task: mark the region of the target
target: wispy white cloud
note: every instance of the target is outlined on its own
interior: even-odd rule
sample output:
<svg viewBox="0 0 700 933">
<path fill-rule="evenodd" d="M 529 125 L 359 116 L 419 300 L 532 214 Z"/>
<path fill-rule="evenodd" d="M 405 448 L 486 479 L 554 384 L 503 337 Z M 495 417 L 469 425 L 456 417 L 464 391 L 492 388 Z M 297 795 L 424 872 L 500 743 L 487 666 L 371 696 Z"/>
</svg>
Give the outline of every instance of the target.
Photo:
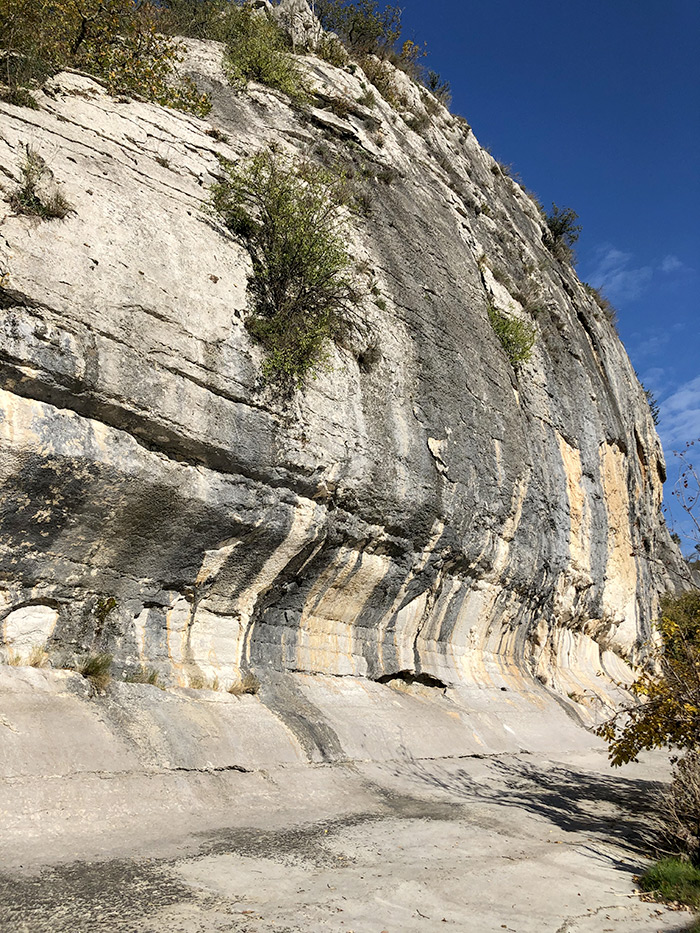
<svg viewBox="0 0 700 933">
<path fill-rule="evenodd" d="M 634 343 L 631 346 L 632 357 L 636 360 L 642 360 L 651 357 L 655 359 L 658 358 L 662 350 L 671 340 L 671 335 L 668 330 L 648 333 L 644 336 L 636 332 L 633 336 Z"/>
<path fill-rule="evenodd" d="M 684 268 L 684 264 L 675 255 L 669 254 L 662 261 L 660 267 L 661 271 L 665 273 L 671 273 Z"/>
<path fill-rule="evenodd" d="M 589 277 L 590 282 L 594 287 L 599 288 L 614 302 L 634 300 L 642 294 L 648 285 L 653 275 L 653 268 L 648 265 L 635 267 L 632 254 L 624 252 L 609 244 L 605 244 L 598 248 L 595 268 Z"/>
<path fill-rule="evenodd" d="M 700 375 L 679 386 L 671 395 L 660 401 L 661 417 L 659 431 L 664 447 L 668 450 L 675 447 L 684 446 L 686 442 L 700 438 Z"/>
<path fill-rule="evenodd" d="M 644 386 L 658 396 L 664 392 L 667 384 L 666 373 L 666 368 L 655 366 L 643 370 L 640 374 L 641 381 Z"/>
</svg>

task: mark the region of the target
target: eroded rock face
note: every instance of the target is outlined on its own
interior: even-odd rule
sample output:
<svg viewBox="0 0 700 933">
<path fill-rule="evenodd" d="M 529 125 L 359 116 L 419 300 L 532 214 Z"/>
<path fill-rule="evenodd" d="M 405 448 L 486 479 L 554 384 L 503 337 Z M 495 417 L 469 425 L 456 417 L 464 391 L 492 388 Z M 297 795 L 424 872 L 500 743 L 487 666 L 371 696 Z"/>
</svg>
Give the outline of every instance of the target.
<svg viewBox="0 0 700 933">
<path fill-rule="evenodd" d="M 147 103 L 112 99 L 87 77 L 63 74 L 46 86 L 38 113 L 0 103 L 0 168 L 3 172 L 0 235 L 2 333 L 1 368 L 2 572 L 5 654 L 45 645 L 57 662 L 87 651 L 108 651 L 126 670 L 146 663 L 175 684 L 217 676 L 223 688 L 249 668 L 385 677 L 407 671 L 451 684 L 542 681 L 564 692 L 595 686 L 599 669 L 614 673 L 648 632 L 674 551 L 659 513 L 665 464 L 646 400 L 615 330 L 570 268 L 555 261 L 543 243 L 544 223 L 534 202 L 478 144 L 468 126 L 398 74 L 408 113 L 398 114 L 379 95 L 372 110 L 359 103 L 368 86 L 361 71 L 339 70 L 312 56 L 300 58 L 323 103 L 340 96 L 350 106 L 347 118 L 313 107 L 301 113 L 280 96 L 254 84 L 238 95 L 224 83 L 218 44 L 189 41 L 188 67 L 215 101 L 210 123 Z M 249 256 L 204 210 L 221 154 L 234 160 L 273 142 L 284 151 L 327 162 L 339 158 L 357 175 L 367 213 L 351 217 L 354 253 L 367 291 L 362 332 L 333 353 L 333 367 L 288 401 L 260 383 L 261 354 L 244 327 Z M 28 144 L 40 152 L 75 211 L 64 221 L 43 222 L 13 213 L 8 201 Z M 488 304 L 534 323 L 537 335 L 532 361 L 515 373 L 488 321 Z"/>
</svg>

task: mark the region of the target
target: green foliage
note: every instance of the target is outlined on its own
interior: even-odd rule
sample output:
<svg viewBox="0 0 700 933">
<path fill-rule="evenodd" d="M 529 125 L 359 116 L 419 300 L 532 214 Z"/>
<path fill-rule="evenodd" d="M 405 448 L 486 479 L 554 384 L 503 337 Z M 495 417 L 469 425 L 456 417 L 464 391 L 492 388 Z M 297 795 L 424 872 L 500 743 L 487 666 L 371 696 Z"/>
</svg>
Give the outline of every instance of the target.
<svg viewBox="0 0 700 933">
<path fill-rule="evenodd" d="M 614 717 L 598 728 L 597 733 L 607 741 L 612 765 L 617 766 L 635 760 L 641 751 L 661 747 L 691 750 L 700 747 L 700 592 L 688 592 L 680 596 L 666 598 L 662 603 L 662 617 L 656 624 L 657 640 L 649 646 L 648 659 L 629 688 L 637 701 L 623 706 Z"/>
<path fill-rule="evenodd" d="M 405 119 L 406 125 L 413 131 L 419 134 L 424 134 L 427 129 L 430 125 L 430 120 L 427 113 L 414 113 Z"/>
<path fill-rule="evenodd" d="M 658 426 L 660 418 L 660 409 L 657 398 L 654 393 L 642 384 L 642 388 L 646 398 L 654 424 Z"/>
<path fill-rule="evenodd" d="M 184 36 L 193 38 L 206 39 L 217 38 L 216 34 L 217 24 L 220 20 L 229 6 L 230 0 L 161 0 L 160 7 L 160 24 L 163 31 L 175 36 Z"/>
<path fill-rule="evenodd" d="M 534 328 L 526 323 L 514 317 L 504 314 L 493 306 L 489 304 L 488 313 L 490 322 L 511 364 L 517 369 L 524 363 L 528 362 L 531 358 L 536 336 L 536 332 Z"/>
<path fill-rule="evenodd" d="M 338 34 L 347 47 L 356 55 L 373 54 L 385 58 L 393 49 L 401 34 L 401 8 L 390 6 L 380 9 L 376 0 L 316 0 L 315 11 L 324 29 Z"/>
<path fill-rule="evenodd" d="M 348 317 L 357 301 L 347 246 L 347 232 L 338 212 L 338 205 L 345 197 L 343 178 L 305 163 L 287 163 L 269 151 L 263 151 L 238 167 L 222 160 L 223 179 L 212 188 L 212 207 L 231 231 L 245 239 L 252 259 L 253 273 L 249 286 L 253 301 L 253 312 L 246 322 L 250 333 L 265 349 L 264 377 L 268 382 L 289 386 L 301 386 L 306 376 L 315 374 L 327 360 L 327 342 L 342 337 L 348 326 Z"/>
<path fill-rule="evenodd" d="M 16 106 L 24 107 L 34 110 L 38 110 L 39 106 L 35 98 L 26 88 L 16 87 L 8 87 L 6 88 L 0 88 L 0 101 Z"/>
<path fill-rule="evenodd" d="M 429 91 L 434 95 L 443 106 L 449 109 L 452 100 L 450 83 L 442 78 L 436 71 L 429 70 L 427 75 L 426 86 Z"/>
<path fill-rule="evenodd" d="M 298 63 L 290 53 L 288 40 L 285 34 L 266 12 L 237 7 L 231 3 L 226 13 L 217 26 L 216 35 L 226 43 L 224 66 L 230 80 L 234 86 L 243 87 L 250 79 L 285 93 L 294 100 L 301 102 L 309 96 Z"/>
<path fill-rule="evenodd" d="M 21 167 L 21 180 L 19 185 L 10 195 L 10 206 L 18 213 L 36 216 L 44 220 L 64 219 L 72 209 L 70 204 L 60 192 L 56 189 L 48 193 L 41 193 L 39 189 L 48 174 L 48 169 L 44 160 L 32 147 L 26 146 L 26 155 Z"/>
<path fill-rule="evenodd" d="M 349 62 L 349 56 L 343 44 L 336 37 L 324 35 L 315 49 L 316 55 L 335 67 L 342 68 L 347 66 Z"/>
<path fill-rule="evenodd" d="M 79 662 L 77 669 L 80 674 L 91 682 L 96 689 L 101 690 L 105 689 L 111 679 L 111 674 L 112 656 L 105 653 L 99 653 L 88 655 Z"/>
<path fill-rule="evenodd" d="M 108 615 L 115 609 L 117 608 L 117 601 L 115 597 L 111 596 L 109 597 L 99 597 L 95 606 L 94 613 L 100 625 L 104 625 Z"/>
<path fill-rule="evenodd" d="M 550 235 L 550 239 L 547 244 L 555 257 L 563 262 L 571 262 L 574 258 L 573 246 L 578 239 L 582 227 L 576 224 L 579 215 L 571 208 L 560 208 L 553 202 L 552 210 L 545 218 Z"/>
<path fill-rule="evenodd" d="M 361 60 L 362 67 L 366 76 L 387 102 L 396 109 L 406 108 L 408 102 L 400 93 L 396 83 L 395 74 L 390 64 L 374 56 L 369 56 Z"/>
<path fill-rule="evenodd" d="M 176 67 L 181 58 L 178 44 L 160 33 L 158 8 L 145 0 L 0 0 L 0 59 L 3 81 L 11 91 L 36 85 L 63 68 L 74 67 L 103 79 L 110 93 L 134 93 L 161 104 L 203 115 L 211 108 L 208 98 L 200 94 L 189 79 L 176 80 Z"/>
<path fill-rule="evenodd" d="M 366 89 L 363 93 L 357 100 L 357 103 L 369 109 L 374 109 L 377 104 L 377 97 L 371 89 Z"/>
<path fill-rule="evenodd" d="M 674 902 L 698 909 L 700 905 L 700 869 L 689 863 L 678 858 L 669 857 L 661 859 L 650 867 L 638 880 L 639 887 L 644 891 L 653 894 L 656 900 L 667 902 Z"/>
</svg>

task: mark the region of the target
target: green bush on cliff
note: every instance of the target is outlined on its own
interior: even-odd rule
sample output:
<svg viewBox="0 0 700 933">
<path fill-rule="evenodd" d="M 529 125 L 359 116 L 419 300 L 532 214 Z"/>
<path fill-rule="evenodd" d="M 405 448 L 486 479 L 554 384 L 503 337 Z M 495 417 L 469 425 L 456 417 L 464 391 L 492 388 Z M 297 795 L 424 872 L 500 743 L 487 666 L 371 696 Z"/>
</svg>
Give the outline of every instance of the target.
<svg viewBox="0 0 700 933">
<path fill-rule="evenodd" d="M 50 0 L 0 0 L 0 80 L 5 86 L 3 96 L 11 102 L 28 102 L 29 98 L 20 91 L 42 83 L 46 78 L 67 67 L 79 69 L 102 79 L 110 93 L 135 93 L 160 104 L 204 115 L 211 108 L 208 98 L 200 93 L 189 79 L 177 77 L 176 69 L 181 57 L 179 44 L 160 33 L 160 12 L 157 6 L 141 0 Z"/>
<path fill-rule="evenodd" d="M 554 256 L 562 262 L 572 262 L 575 258 L 573 247 L 578 239 L 582 226 L 575 223 L 579 215 L 571 208 L 560 208 L 553 202 L 551 211 L 545 218 L 549 234 L 547 244 Z"/>
<path fill-rule="evenodd" d="M 515 317 L 503 313 L 489 304 L 488 313 L 490 322 L 510 362 L 516 369 L 531 359 L 536 333 L 533 327 Z"/>
<path fill-rule="evenodd" d="M 230 4 L 226 13 L 217 24 L 215 35 L 226 43 L 224 66 L 229 78 L 234 85 L 244 86 L 249 79 L 261 83 L 284 93 L 294 100 L 303 101 L 308 95 L 299 66 L 290 51 L 287 37 L 277 24 L 264 11 L 255 11 Z"/>
<path fill-rule="evenodd" d="M 401 11 L 399 7 L 390 6 L 380 9 L 375 0 L 316 0 L 315 10 L 324 29 L 338 34 L 348 48 L 357 55 L 373 54 L 383 58 L 390 54 L 401 34 Z"/>
<path fill-rule="evenodd" d="M 266 149 L 238 166 L 222 160 L 223 178 L 212 188 L 212 207 L 232 232 L 244 239 L 252 259 L 253 271 L 249 284 L 253 308 L 245 326 L 265 351 L 264 376 L 269 383 L 298 387 L 328 361 L 328 341 L 340 339 L 347 329 L 349 318 L 357 301 L 351 260 L 347 248 L 347 231 L 338 209 L 343 197 L 343 178 L 303 162 L 290 162 Z"/>
</svg>

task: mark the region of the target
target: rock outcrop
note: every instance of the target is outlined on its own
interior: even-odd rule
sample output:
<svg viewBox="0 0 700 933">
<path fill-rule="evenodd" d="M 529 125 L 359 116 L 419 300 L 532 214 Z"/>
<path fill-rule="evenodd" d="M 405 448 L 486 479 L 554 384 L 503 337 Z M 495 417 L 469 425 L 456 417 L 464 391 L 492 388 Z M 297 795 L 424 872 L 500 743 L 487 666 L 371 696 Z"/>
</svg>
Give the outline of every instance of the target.
<svg viewBox="0 0 700 933">
<path fill-rule="evenodd" d="M 237 94 L 226 85 L 218 44 L 189 41 L 186 67 L 214 100 L 210 122 L 135 100 L 113 99 L 94 81 L 78 74 L 59 74 L 38 96 L 38 112 L 0 103 L 0 215 L 1 329 L 2 630 L 6 661 L 46 649 L 57 667 L 91 651 L 109 652 L 124 671 L 153 666 L 163 681 L 181 685 L 217 679 L 223 689 L 251 668 L 263 681 L 269 672 L 289 671 L 454 685 L 547 684 L 564 695 L 596 688 L 599 670 L 616 676 L 647 635 L 674 551 L 660 514 L 664 461 L 646 399 L 613 326 L 569 265 L 556 261 L 545 244 L 546 226 L 533 198 L 478 144 L 467 123 L 397 72 L 399 113 L 376 92 L 373 108 L 361 68 L 338 69 L 311 55 L 298 58 L 317 92 L 316 105 L 300 109 L 261 85 Z M 310 159 L 343 164 L 358 186 L 366 212 L 352 216 L 352 250 L 366 288 L 361 332 L 332 352 L 332 367 L 288 400 L 261 383 L 261 352 L 245 329 L 249 254 L 205 209 L 221 156 L 235 160 L 270 144 Z M 66 219 L 43 222 L 16 213 L 9 204 L 29 145 L 41 155 L 73 210 Z M 515 372 L 489 323 L 488 305 L 532 323 L 537 333 L 532 360 Z"/>
</svg>

